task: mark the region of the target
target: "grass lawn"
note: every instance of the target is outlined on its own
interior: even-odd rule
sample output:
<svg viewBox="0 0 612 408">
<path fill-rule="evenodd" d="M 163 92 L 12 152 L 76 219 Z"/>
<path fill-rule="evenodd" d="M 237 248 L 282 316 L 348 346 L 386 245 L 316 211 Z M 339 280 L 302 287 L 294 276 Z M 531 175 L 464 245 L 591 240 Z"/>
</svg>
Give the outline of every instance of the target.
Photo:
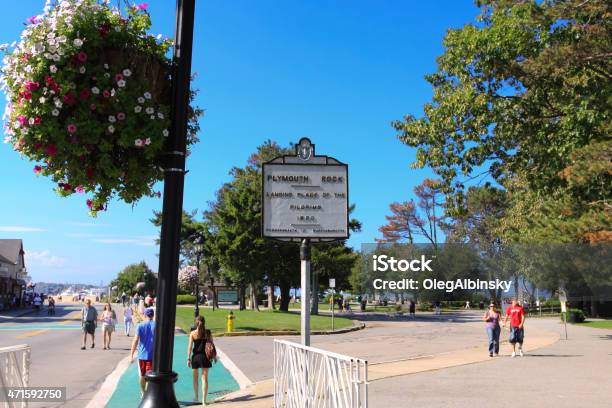
<svg viewBox="0 0 612 408">
<path fill-rule="evenodd" d="M 234 325 L 234 331 L 241 331 L 276 330 L 300 330 L 300 315 L 295 313 L 286 313 L 275 311 L 263 311 L 259 312 L 247 310 L 241 311 L 237 310 L 233 310 L 235 316 Z M 226 317 L 229 313 L 229 309 L 218 309 L 213 312 L 211 308 L 200 308 L 200 314 L 204 316 L 206 320 L 206 327 L 214 333 L 226 332 Z M 189 307 L 177 307 L 176 324 L 189 333 L 193 321 L 193 308 Z M 331 330 L 331 317 L 323 316 L 311 316 L 311 330 Z M 335 329 L 350 327 L 353 325 L 351 320 L 344 318 L 336 317 L 334 321 Z"/>
<path fill-rule="evenodd" d="M 575 324 L 578 326 L 584 326 L 588 327 L 604 329 L 608 329 L 612 330 L 612 320 L 604 320 L 602 321 L 584 321 L 586 322 Z"/>
<path fill-rule="evenodd" d="M 368 305 L 366 308 L 366 312 L 395 312 L 395 305 L 381 306 Z M 326 312 L 330 311 L 330 307 L 328 303 L 319 303 L 319 310 L 322 311 L 326 311 Z M 289 310 L 299 310 L 301 307 L 300 303 L 289 303 Z M 356 303 L 351 303 L 351 309 L 354 311 L 360 311 L 360 306 Z M 337 312 L 339 310 L 337 305 L 335 305 L 334 311 Z"/>
</svg>

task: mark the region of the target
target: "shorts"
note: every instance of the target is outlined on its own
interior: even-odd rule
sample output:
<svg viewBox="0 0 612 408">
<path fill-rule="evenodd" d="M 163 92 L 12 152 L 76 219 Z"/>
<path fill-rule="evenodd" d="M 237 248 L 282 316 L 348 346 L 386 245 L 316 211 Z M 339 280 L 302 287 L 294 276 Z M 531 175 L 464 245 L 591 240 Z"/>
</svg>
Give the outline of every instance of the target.
<svg viewBox="0 0 612 408">
<path fill-rule="evenodd" d="M 115 326 L 111 324 L 103 324 L 103 332 L 107 332 L 111 333 L 114 332 L 115 328 Z"/>
<path fill-rule="evenodd" d="M 93 335 L 95 333 L 96 325 L 94 321 L 85 321 L 83 324 L 83 328 L 82 326 L 84 333 L 85 333 Z"/>
<path fill-rule="evenodd" d="M 144 376 L 147 373 L 151 371 L 152 371 L 152 360 L 140 360 L 139 358 L 139 362 L 140 376 Z"/>
<path fill-rule="evenodd" d="M 515 327 L 511 327 L 510 329 L 509 342 L 513 344 L 518 343 L 522 344 L 524 339 L 524 328 Z"/>
</svg>

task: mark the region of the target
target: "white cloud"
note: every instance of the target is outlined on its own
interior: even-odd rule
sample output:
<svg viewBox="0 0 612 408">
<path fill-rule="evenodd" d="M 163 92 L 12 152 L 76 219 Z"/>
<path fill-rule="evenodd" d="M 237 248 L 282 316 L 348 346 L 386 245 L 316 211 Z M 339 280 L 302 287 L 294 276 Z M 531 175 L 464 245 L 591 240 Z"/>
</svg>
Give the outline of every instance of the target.
<svg viewBox="0 0 612 408">
<path fill-rule="evenodd" d="M 30 264 L 30 265 L 50 267 L 58 267 L 62 266 L 66 263 L 66 259 L 58 256 L 52 255 L 49 250 L 45 250 L 41 251 L 27 251 L 25 255 L 26 265 Z"/>
<path fill-rule="evenodd" d="M 159 237 L 156 236 L 139 236 L 141 237 L 115 238 L 108 238 L 94 239 L 93 241 L 97 243 L 106 244 L 121 244 L 143 246 L 155 246 L 156 244 L 155 240 Z"/>
<path fill-rule="evenodd" d="M 0 226 L 0 232 L 42 232 L 47 231 L 44 229 L 32 227 L 20 226 Z"/>
</svg>

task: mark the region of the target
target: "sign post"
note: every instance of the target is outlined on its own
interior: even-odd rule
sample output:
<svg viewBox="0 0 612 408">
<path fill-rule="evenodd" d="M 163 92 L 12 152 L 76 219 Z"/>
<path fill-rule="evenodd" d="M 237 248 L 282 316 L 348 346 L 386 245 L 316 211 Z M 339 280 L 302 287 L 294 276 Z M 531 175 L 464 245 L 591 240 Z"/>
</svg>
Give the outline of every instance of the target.
<svg viewBox="0 0 612 408">
<path fill-rule="evenodd" d="M 329 282 L 329 286 L 332 290 L 331 298 L 332 312 L 332 332 L 335 330 L 334 325 L 334 319 L 335 299 L 335 279 L 330 277 Z"/>
<path fill-rule="evenodd" d="M 267 238 L 288 242 L 300 243 L 301 280 L 301 341 L 303 345 L 310 346 L 310 243 L 327 242 L 348 239 L 348 166 L 332 157 L 315 155 L 315 145 L 307 138 L 302 138 L 295 147 L 295 155 L 281 156 L 263 164 L 262 201 L 262 235 Z"/>
</svg>

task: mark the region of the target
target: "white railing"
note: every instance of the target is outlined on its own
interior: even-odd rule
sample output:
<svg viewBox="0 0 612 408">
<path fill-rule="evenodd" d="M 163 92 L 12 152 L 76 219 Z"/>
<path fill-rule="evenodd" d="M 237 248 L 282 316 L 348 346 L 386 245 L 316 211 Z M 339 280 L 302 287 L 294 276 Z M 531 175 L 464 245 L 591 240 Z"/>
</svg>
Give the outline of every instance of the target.
<svg viewBox="0 0 612 408">
<path fill-rule="evenodd" d="M 15 346 L 0 348 L 0 392 L 6 392 L 7 387 L 27 387 L 29 383 L 29 373 L 31 349 L 29 345 L 19 345 Z M 5 395 L 0 400 L 6 402 L 0 402 L 0 407 L 4 408 L 27 407 L 27 402 L 12 403 L 8 401 L 7 395 Z"/>
<path fill-rule="evenodd" d="M 274 340 L 274 408 L 368 408 L 368 392 L 367 361 L 283 340 Z"/>
</svg>

